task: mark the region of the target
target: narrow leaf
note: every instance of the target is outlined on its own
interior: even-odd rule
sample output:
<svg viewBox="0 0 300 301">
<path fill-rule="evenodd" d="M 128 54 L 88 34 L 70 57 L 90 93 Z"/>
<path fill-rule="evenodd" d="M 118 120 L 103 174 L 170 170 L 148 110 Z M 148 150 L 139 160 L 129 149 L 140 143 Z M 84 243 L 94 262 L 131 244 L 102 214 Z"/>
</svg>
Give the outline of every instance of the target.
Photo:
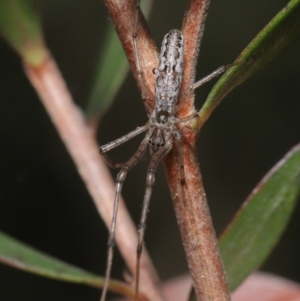
<svg viewBox="0 0 300 301">
<path fill-rule="evenodd" d="M 285 6 L 253 40 L 245 49 L 235 61 L 236 65 L 229 69 L 219 80 L 212 89 L 199 113 L 202 126 L 206 121 L 212 112 L 228 93 L 247 79 L 282 52 L 286 47 L 300 37 L 300 0 L 292 0 Z"/>
<path fill-rule="evenodd" d="M 27 63 L 35 66 L 41 64 L 47 56 L 47 52 L 44 46 L 41 26 L 39 16 L 36 7 L 36 1 L 32 0 L 0 0 L 0 33 L 8 42 L 21 56 Z"/>
<path fill-rule="evenodd" d="M 0 231 L 0 262 L 25 271 L 44 276 L 57 279 L 80 283 L 89 281 L 101 283 L 102 278 L 96 276 L 83 270 L 66 263 L 42 253 L 16 240 Z"/>
<path fill-rule="evenodd" d="M 0 231 L 0 262 L 9 266 L 19 269 L 23 271 L 58 280 L 84 284 L 94 287 L 102 288 L 104 283 L 104 279 L 96 275 L 52 257 L 34 249 L 21 242 L 16 240 Z M 109 286 L 109 290 L 133 298 L 134 294 L 133 289 L 121 282 L 114 280 L 110 280 Z"/>
<path fill-rule="evenodd" d="M 280 238 L 289 220 L 294 208 L 300 189 L 300 144 L 298 144 L 280 161 L 276 165 L 262 180 L 253 191 L 234 218 L 221 237 L 219 242 L 222 256 L 229 283 L 229 286 L 232 291 L 251 273 L 257 269 L 266 259 Z"/>
<path fill-rule="evenodd" d="M 120 42 L 112 25 L 109 22 L 107 29 L 98 61 L 99 61 L 95 77 L 86 109 L 86 114 L 89 119 L 97 119 L 107 110 L 114 99 L 126 76 L 129 70 L 129 66 Z M 141 6 L 146 18 L 149 16 L 152 4 L 152 0 L 142 1 Z"/>
</svg>

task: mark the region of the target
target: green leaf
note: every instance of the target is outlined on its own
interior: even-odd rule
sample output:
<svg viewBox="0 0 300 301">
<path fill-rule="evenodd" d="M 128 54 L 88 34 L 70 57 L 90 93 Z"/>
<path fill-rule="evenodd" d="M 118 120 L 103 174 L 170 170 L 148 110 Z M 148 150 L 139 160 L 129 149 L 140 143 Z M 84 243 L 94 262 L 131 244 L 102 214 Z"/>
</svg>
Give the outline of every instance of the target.
<svg viewBox="0 0 300 301">
<path fill-rule="evenodd" d="M 129 66 L 127 60 L 120 42 L 114 29 L 109 22 L 107 29 L 98 61 L 99 61 L 94 81 L 93 82 L 91 91 L 85 112 L 89 119 L 98 119 L 110 106 L 123 82 L 129 70 Z M 142 10 L 147 18 L 149 16 L 152 4 L 152 1 L 141 1 Z"/>
<path fill-rule="evenodd" d="M 100 283 L 103 279 L 97 276 L 78 268 L 42 253 L 16 240 L 0 231 L 0 262 L 25 271 L 55 279 L 66 280 L 71 282 L 84 283 L 88 281 L 95 283 Z M 94 286 L 100 286 L 98 284 Z"/>
<path fill-rule="evenodd" d="M 212 89 L 199 113 L 202 126 L 209 117 L 212 112 L 228 93 L 247 79 L 269 62 L 285 49 L 290 44 L 300 37 L 300 0 L 292 0 L 285 6 L 253 40 L 240 55 L 235 62 L 236 65 L 230 68 L 219 80 Z"/>
<path fill-rule="evenodd" d="M 0 231 L 0 262 L 9 266 L 38 275 L 63 281 L 84 284 L 94 287 L 103 287 L 104 279 L 96 275 L 52 257 L 34 249 L 16 240 Z M 129 287 L 120 281 L 110 280 L 109 286 L 109 290 L 133 298 L 135 292 Z"/>
<path fill-rule="evenodd" d="M 236 215 L 219 240 L 220 248 L 229 284 L 230 290 L 233 291 L 246 277 L 260 266 L 268 256 L 280 238 L 289 220 L 294 208 L 300 189 L 300 144 L 298 144 L 280 161 L 276 165 L 262 180 L 255 188 Z"/>
<path fill-rule="evenodd" d="M 43 62 L 47 56 L 47 51 L 44 45 L 42 31 L 39 16 L 36 7 L 36 1 L 32 0 L 0 0 L 0 33 L 8 42 L 22 57 L 29 64 L 37 66 Z"/>
</svg>

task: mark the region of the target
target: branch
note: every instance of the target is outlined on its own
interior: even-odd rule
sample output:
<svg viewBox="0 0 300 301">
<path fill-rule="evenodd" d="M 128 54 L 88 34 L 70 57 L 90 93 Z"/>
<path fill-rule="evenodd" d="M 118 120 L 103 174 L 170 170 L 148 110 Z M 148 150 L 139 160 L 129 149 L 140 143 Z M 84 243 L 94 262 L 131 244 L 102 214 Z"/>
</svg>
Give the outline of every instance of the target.
<svg viewBox="0 0 300 301">
<path fill-rule="evenodd" d="M 136 17 L 136 0 L 104 0 L 115 28 L 123 47 L 130 65 L 133 74 L 141 91 L 142 95 L 146 96 L 145 102 L 154 107 L 154 99 L 147 97 L 150 94 L 145 91 L 144 87 L 154 95 L 155 79 L 152 70 L 158 66 L 158 53 L 157 48 L 150 34 L 147 24 L 141 11 L 138 15 L 138 19 L 136 31 L 137 35 L 137 44 L 139 51 L 139 58 L 143 79 L 143 83 L 140 82 L 136 67 L 136 62 L 134 50 L 133 39 L 134 21 Z"/>
<path fill-rule="evenodd" d="M 182 25 L 182 32 L 184 36 L 185 40 L 184 63 L 184 73 L 182 85 L 181 89 L 181 93 L 185 91 L 191 85 L 195 82 L 195 76 L 197 61 L 199 53 L 200 45 L 204 30 L 205 22 L 208 8 L 210 0 L 189 0 Z M 183 107 L 180 112 L 180 116 L 184 117 L 189 116 L 194 112 L 194 93 L 190 93 L 190 95 L 185 99 L 185 103 Z"/>
<path fill-rule="evenodd" d="M 167 177 L 183 242 L 184 247 L 196 294 L 198 301 L 223 301 L 230 300 L 230 293 L 228 287 L 215 233 L 212 222 L 203 185 L 202 179 L 196 154 L 196 149 L 195 145 L 197 137 L 197 132 L 192 128 L 196 128 L 192 124 L 182 126 L 181 131 L 184 137 L 184 167 L 186 178 L 184 193 L 184 201 L 180 198 L 182 189 L 177 159 L 177 149 L 174 147 L 170 155 L 165 158 L 164 162 L 165 170 Z M 195 77 L 195 71 L 201 38 L 202 38 L 209 0 L 193 0 L 189 1 L 182 28 L 185 39 L 185 48 L 184 77 L 180 93 L 184 93 L 189 86 L 194 83 Z M 195 111 L 194 106 L 194 93 L 185 98 L 185 103 L 180 112 L 180 116 L 189 116 Z"/>
</svg>

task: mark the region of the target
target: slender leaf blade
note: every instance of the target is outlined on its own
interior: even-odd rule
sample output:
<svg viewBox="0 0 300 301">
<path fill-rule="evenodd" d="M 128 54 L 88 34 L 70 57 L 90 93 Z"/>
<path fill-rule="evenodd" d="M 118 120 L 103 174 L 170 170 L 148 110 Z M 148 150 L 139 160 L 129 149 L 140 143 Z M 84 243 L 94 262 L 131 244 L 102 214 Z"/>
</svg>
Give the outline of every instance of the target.
<svg viewBox="0 0 300 301">
<path fill-rule="evenodd" d="M 22 271 L 57 280 L 70 282 L 80 284 L 85 284 L 94 287 L 102 288 L 104 283 L 104 278 L 91 273 L 43 253 L 19 241 L 0 231 L 0 263 L 16 268 Z M 134 290 L 130 287 L 122 282 L 115 280 L 110 280 L 109 285 L 109 290 L 132 298 L 134 297 Z"/>
<path fill-rule="evenodd" d="M 22 270 L 46 277 L 68 281 L 72 282 L 83 283 L 89 282 L 98 283 L 102 281 L 102 278 L 66 263 L 52 257 L 36 250 L 0 231 L 0 262 Z"/>
<path fill-rule="evenodd" d="M 57 280 L 71 282 L 79 284 L 85 284 L 93 287 L 102 288 L 104 283 L 104 278 L 79 268 L 36 250 L 0 231 L 0 263 L 13 267 L 22 271 Z M 110 279 L 108 289 L 113 292 L 133 298 L 134 296 L 134 290 L 129 286 L 122 282 Z"/>
<path fill-rule="evenodd" d="M 252 41 L 244 50 L 236 60 L 234 63 L 235 65 L 228 70 L 219 80 L 212 89 L 199 113 L 202 126 L 209 117 L 212 112 L 228 93 L 247 79 L 282 52 L 286 47 L 300 37 L 300 0 L 291 0 L 267 25 Z"/>
<path fill-rule="evenodd" d="M 251 273 L 255 270 L 264 262 L 280 238 L 289 220 L 300 192 L 300 143 L 280 160 L 255 188 L 236 215 L 219 240 L 220 248 L 229 284 L 230 289 L 233 290 Z"/>
</svg>

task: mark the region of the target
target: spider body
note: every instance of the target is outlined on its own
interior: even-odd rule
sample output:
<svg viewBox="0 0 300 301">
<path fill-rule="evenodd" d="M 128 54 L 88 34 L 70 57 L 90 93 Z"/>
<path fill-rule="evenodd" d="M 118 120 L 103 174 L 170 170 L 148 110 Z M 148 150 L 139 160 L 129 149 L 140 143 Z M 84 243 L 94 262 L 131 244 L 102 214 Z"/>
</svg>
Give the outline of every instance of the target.
<svg viewBox="0 0 300 301">
<path fill-rule="evenodd" d="M 166 147 L 171 149 L 173 144 L 173 136 L 177 120 L 175 116 L 176 112 L 175 109 L 177 102 L 182 80 L 183 57 L 184 45 L 184 41 L 182 33 L 178 30 L 172 30 L 164 37 L 159 57 L 159 65 L 155 70 L 156 79 L 155 94 L 155 107 L 150 117 L 149 122 L 150 131 L 154 131 L 149 140 L 150 150 L 151 154 L 155 153 L 161 148 Z"/>
</svg>

